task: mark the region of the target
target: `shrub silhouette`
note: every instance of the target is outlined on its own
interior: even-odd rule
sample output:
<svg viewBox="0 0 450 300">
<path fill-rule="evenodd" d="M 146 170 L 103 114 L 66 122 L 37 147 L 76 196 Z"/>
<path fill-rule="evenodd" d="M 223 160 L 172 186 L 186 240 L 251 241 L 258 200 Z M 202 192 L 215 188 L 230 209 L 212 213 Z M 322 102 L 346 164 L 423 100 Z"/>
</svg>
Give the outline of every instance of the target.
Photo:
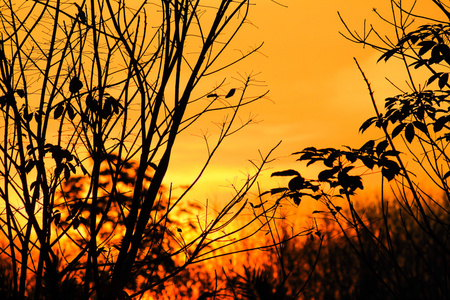
<svg viewBox="0 0 450 300">
<path fill-rule="evenodd" d="M 344 248 L 334 247 L 332 251 L 339 251 L 338 257 L 348 256 L 355 260 L 359 270 L 340 265 L 335 259 L 336 252 L 325 254 L 325 261 L 334 264 L 334 270 L 329 270 L 319 262 L 316 282 L 334 286 L 335 295 L 321 293 L 323 299 L 337 297 L 354 297 L 358 299 L 448 299 L 450 246 L 448 240 L 449 228 L 449 194 L 450 160 L 448 156 L 450 109 L 448 74 L 447 70 L 450 62 L 448 19 L 450 14 L 443 2 L 434 0 L 429 2 L 434 4 L 446 19 L 439 22 L 439 17 L 430 17 L 415 13 L 401 2 L 391 1 L 393 18 L 380 17 L 393 27 L 393 36 L 381 34 L 373 27 L 363 34 L 354 33 L 341 18 L 347 31 L 344 35 L 351 41 L 372 47 L 382 52 L 378 61 L 403 60 L 411 91 L 385 98 L 383 112 L 378 108 L 370 83 L 356 59 L 356 63 L 367 85 L 375 114 L 362 124 L 359 131 L 364 132 L 369 128 L 378 129 L 383 134 L 379 139 L 366 141 L 361 147 L 325 148 L 308 147 L 294 154 L 307 165 L 323 163 L 322 170 L 312 179 L 305 178 L 295 170 L 276 171 L 272 176 L 287 176 L 290 180 L 287 187 L 273 189 L 272 193 L 291 200 L 295 205 L 300 205 L 302 197 L 310 197 L 323 203 L 325 209 L 313 212 L 335 221 L 341 236 L 338 240 Z M 365 211 L 357 193 L 364 188 L 362 176 L 368 172 L 380 172 L 382 179 L 377 213 Z M 324 272 L 332 272 L 334 276 L 344 271 L 358 280 L 336 293 L 338 278 L 335 283 L 327 279 Z M 424 190 L 420 181 L 414 181 L 415 164 L 426 176 L 432 186 L 432 194 Z M 429 73 L 426 82 L 420 85 L 414 78 L 415 70 Z M 392 194 L 385 190 L 388 184 L 392 190 Z M 417 28 L 410 28 L 418 23 Z M 319 275 L 322 267 L 323 275 Z"/>
</svg>

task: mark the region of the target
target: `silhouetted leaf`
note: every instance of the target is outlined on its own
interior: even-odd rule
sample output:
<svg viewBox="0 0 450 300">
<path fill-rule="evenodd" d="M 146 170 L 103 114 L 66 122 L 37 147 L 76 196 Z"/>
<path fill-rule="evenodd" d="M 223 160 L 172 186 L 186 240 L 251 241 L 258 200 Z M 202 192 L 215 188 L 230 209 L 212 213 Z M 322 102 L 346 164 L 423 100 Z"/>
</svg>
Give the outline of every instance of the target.
<svg viewBox="0 0 450 300">
<path fill-rule="evenodd" d="M 276 176 L 300 176 L 300 174 L 299 172 L 295 170 L 289 169 L 290 170 L 281 171 L 272 173 L 271 176 L 271 177 Z"/>
<path fill-rule="evenodd" d="M 86 24 L 87 24 L 87 19 L 84 11 L 80 9 L 78 13 L 78 17 L 81 23 Z"/>
<path fill-rule="evenodd" d="M 379 157 L 385 150 L 389 144 L 387 140 L 382 140 L 384 141 L 379 142 L 376 148 L 376 152 Z"/>
<path fill-rule="evenodd" d="M 27 173 L 28 173 L 32 170 L 35 165 L 35 161 L 30 159 L 30 160 L 27 161 L 25 165 L 24 171 Z"/>
<path fill-rule="evenodd" d="M 308 147 L 304 149 L 303 150 L 303 151 L 299 152 L 295 152 L 292 154 L 296 155 L 294 154 L 299 154 L 309 152 L 313 153 L 317 152 L 317 149 L 314 147 Z"/>
<path fill-rule="evenodd" d="M 448 73 L 443 73 L 442 76 L 439 77 L 438 85 L 440 89 L 444 88 L 448 81 L 449 75 Z"/>
<path fill-rule="evenodd" d="M 419 51 L 419 55 L 421 56 L 425 54 L 432 48 L 436 45 L 436 42 L 431 40 L 426 40 L 428 41 L 423 41 L 419 43 L 418 42 L 418 46 L 422 46 L 421 47 Z"/>
<path fill-rule="evenodd" d="M 448 120 L 448 116 L 446 115 L 440 117 L 434 122 L 433 127 L 434 132 L 439 132 L 444 127 Z"/>
<path fill-rule="evenodd" d="M 398 100 L 397 97 L 389 97 L 385 99 L 385 107 L 386 109 L 390 109 L 397 101 Z"/>
<path fill-rule="evenodd" d="M 414 69 L 417 69 L 427 64 L 427 60 L 425 59 L 417 59 L 417 60 L 410 64 L 409 66 L 414 66 Z"/>
<path fill-rule="evenodd" d="M 331 169 L 327 169 L 322 171 L 318 174 L 318 180 L 321 181 L 327 181 L 331 178 L 339 171 L 340 167 L 338 166 L 335 167 Z"/>
<path fill-rule="evenodd" d="M 19 89 L 17 91 L 16 89 L 16 93 L 20 96 L 18 97 L 23 98 L 25 95 L 25 93 L 23 89 Z"/>
<path fill-rule="evenodd" d="M 387 120 L 394 124 L 398 119 L 398 117 L 399 111 L 395 109 L 390 108 L 386 108 L 387 110 L 385 117 L 386 119 Z"/>
<path fill-rule="evenodd" d="M 296 159 L 299 161 L 312 159 L 311 158 L 316 154 L 309 152 L 305 152 L 307 153 L 302 153 L 303 154 L 298 158 L 300 159 Z M 297 153 L 293 153 L 293 154 L 297 154 Z M 299 154 L 302 152 L 298 153 L 298 154 Z"/>
<path fill-rule="evenodd" d="M 358 156 L 358 154 L 353 152 L 346 152 L 345 155 L 346 159 L 350 162 L 353 163 L 357 160 Z"/>
<path fill-rule="evenodd" d="M 424 133 L 427 133 L 428 131 L 427 126 L 423 123 L 419 121 L 413 121 L 413 123 L 414 127 L 418 129 Z"/>
<path fill-rule="evenodd" d="M 360 176 L 353 176 L 348 174 L 344 172 L 340 172 L 338 175 L 338 181 L 341 186 L 345 189 L 344 192 L 346 195 L 347 193 L 352 194 L 358 188 L 362 190 L 363 188 L 362 180 Z"/>
<path fill-rule="evenodd" d="M 435 45 L 437 46 L 433 47 L 429 61 L 430 64 L 437 64 L 441 62 L 444 58 L 441 54 L 439 47 L 441 45 Z"/>
<path fill-rule="evenodd" d="M 397 43 L 398 46 L 402 46 L 405 43 L 409 41 L 414 44 L 416 42 L 411 42 L 412 38 L 417 37 L 411 33 L 409 33 L 407 34 L 400 39 L 399 40 Z"/>
<path fill-rule="evenodd" d="M 234 89 L 230 89 L 230 91 L 228 93 L 225 97 L 226 98 L 232 97 L 235 93 L 235 89 L 233 88 Z"/>
<path fill-rule="evenodd" d="M 318 185 L 314 185 L 309 183 L 308 188 L 312 190 L 313 192 L 317 192 L 319 190 L 320 186 Z"/>
<path fill-rule="evenodd" d="M 282 193 L 283 192 L 288 191 L 288 188 L 273 188 L 275 189 L 271 189 L 271 194 L 273 195 L 278 193 Z"/>
<path fill-rule="evenodd" d="M 111 106 L 112 112 L 118 114 L 119 112 L 119 105 L 122 109 L 122 105 L 120 105 L 120 101 L 111 96 L 110 96 L 106 99 L 105 104 L 107 103 Z"/>
<path fill-rule="evenodd" d="M 390 181 L 394 178 L 396 174 L 390 170 L 385 168 L 383 168 L 382 171 L 382 175 L 389 181 Z"/>
<path fill-rule="evenodd" d="M 442 178 L 443 178 L 443 180 L 447 179 L 450 175 L 450 171 L 446 172 Z"/>
<path fill-rule="evenodd" d="M 308 166 L 309 166 L 318 161 L 325 160 L 322 158 L 314 158 L 316 159 L 312 159 L 305 165 Z"/>
<path fill-rule="evenodd" d="M 73 120 L 76 114 L 72 106 L 72 105 L 69 104 L 66 109 L 67 112 L 70 119 L 71 120 Z"/>
<path fill-rule="evenodd" d="M 64 110 L 64 107 L 61 102 L 60 104 L 57 105 L 54 111 L 54 119 L 58 119 L 62 114 Z"/>
<path fill-rule="evenodd" d="M 446 62 L 449 63 L 450 63 L 450 49 L 448 45 L 444 43 L 441 43 L 436 46 Z"/>
<path fill-rule="evenodd" d="M 80 223 L 79 219 L 78 218 L 74 218 L 72 222 L 73 229 L 75 229 L 75 230 L 79 227 Z"/>
<path fill-rule="evenodd" d="M 381 156 L 382 157 L 393 156 L 397 156 L 400 152 L 396 150 L 387 150 L 386 152 L 385 150 Z"/>
<path fill-rule="evenodd" d="M 104 119 L 106 119 L 110 117 L 112 112 L 112 107 L 110 102 L 105 102 L 104 105 L 103 109 L 101 111 L 101 117 Z"/>
<path fill-rule="evenodd" d="M 401 123 L 395 127 L 391 134 L 392 138 L 395 138 L 403 129 L 406 125 L 406 123 Z"/>
<path fill-rule="evenodd" d="M 361 151 L 365 151 L 372 150 L 374 148 L 375 142 L 374 140 L 370 140 L 364 144 L 359 150 Z"/>
<path fill-rule="evenodd" d="M 95 112 L 99 111 L 98 110 L 98 105 L 99 107 L 97 100 L 94 99 L 90 93 L 86 98 L 86 105 L 90 111 Z"/>
<path fill-rule="evenodd" d="M 305 181 L 301 176 L 296 176 L 289 181 L 288 186 L 291 191 L 296 191 L 302 189 Z"/>
<path fill-rule="evenodd" d="M 419 106 L 416 110 L 415 114 L 417 118 L 417 119 L 422 120 L 424 119 L 425 112 L 425 108 L 423 106 Z"/>
<path fill-rule="evenodd" d="M 337 152 L 332 152 L 324 161 L 324 165 L 331 168 L 332 167 L 333 167 L 334 162 L 340 155 L 341 154 L 340 151 L 335 151 Z"/>
<path fill-rule="evenodd" d="M 359 129 L 360 132 L 362 133 L 369 127 L 377 120 L 377 117 L 372 117 L 368 119 L 361 125 L 361 127 Z"/>
<path fill-rule="evenodd" d="M 83 86 L 83 84 L 76 75 L 71 80 L 69 86 L 69 90 L 71 93 L 75 93 L 79 91 L 80 91 Z"/>
<path fill-rule="evenodd" d="M 301 202 L 301 197 L 297 194 L 293 194 L 295 195 L 291 195 L 291 197 L 294 202 L 294 204 L 298 206 Z"/>
<path fill-rule="evenodd" d="M 413 141 L 415 134 L 414 125 L 411 123 L 409 123 L 405 128 L 405 136 L 406 140 L 410 143 Z"/>
<path fill-rule="evenodd" d="M 378 62 L 382 60 L 383 58 L 386 61 L 390 58 L 395 54 L 399 52 L 400 49 L 396 48 L 392 48 L 394 49 L 387 50 L 377 61 Z"/>
<path fill-rule="evenodd" d="M 318 201 L 322 196 L 322 194 L 319 194 L 315 195 L 310 195 L 312 198 Z"/>
<path fill-rule="evenodd" d="M 427 81 L 427 85 L 429 85 L 434 81 L 441 76 L 442 72 L 437 72 L 439 73 L 436 73 L 431 76 L 430 77 Z"/>
<path fill-rule="evenodd" d="M 26 110 L 23 115 L 24 119 L 29 122 L 31 121 L 33 117 L 33 113 L 28 113 L 27 110 Z"/>
<path fill-rule="evenodd" d="M 388 181 L 392 180 L 395 176 L 399 174 L 400 170 L 400 168 L 398 164 L 394 161 L 390 160 L 384 160 L 382 164 L 383 168 L 382 169 L 382 174 Z"/>
</svg>

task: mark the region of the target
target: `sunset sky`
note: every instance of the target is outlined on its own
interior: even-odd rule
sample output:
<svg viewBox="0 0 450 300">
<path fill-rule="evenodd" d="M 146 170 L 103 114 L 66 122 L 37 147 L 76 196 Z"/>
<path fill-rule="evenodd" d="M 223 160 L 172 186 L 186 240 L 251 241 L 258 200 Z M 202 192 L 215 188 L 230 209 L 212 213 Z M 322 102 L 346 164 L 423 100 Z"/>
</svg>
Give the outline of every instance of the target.
<svg viewBox="0 0 450 300">
<path fill-rule="evenodd" d="M 266 181 L 273 171 L 288 168 L 295 168 L 308 175 L 308 171 L 302 170 L 299 163 L 289 154 L 309 146 L 323 147 L 360 146 L 369 139 L 380 137 L 375 131 L 362 135 L 358 131 L 360 125 L 368 118 L 374 115 L 367 88 L 353 58 L 357 59 L 371 83 L 376 98 L 381 108 L 385 97 L 400 93 L 386 81 L 385 76 L 406 90 L 404 68 L 394 61 L 376 63 L 381 53 L 350 42 L 340 35 L 345 29 L 338 16 L 338 10 L 351 29 L 363 32 L 365 18 L 367 28 L 371 24 L 383 34 L 392 34 L 392 30 L 374 13 L 373 8 L 387 18 L 391 18 L 389 2 L 349 0 L 343 1 L 328 0 L 318 1 L 283 1 L 287 8 L 268 1 L 258 1 L 250 12 L 249 19 L 252 25 L 245 26 L 238 37 L 238 43 L 243 51 L 265 42 L 261 51 L 239 64 L 236 69 L 223 72 L 224 77 L 237 77 L 236 73 L 260 73 L 257 78 L 263 81 L 269 91 L 267 98 L 244 110 L 244 119 L 250 113 L 259 122 L 250 126 L 227 140 L 218 153 L 204 177 L 189 198 L 200 200 L 223 197 L 227 192 L 227 182 L 234 182 L 253 169 L 247 160 L 259 158 L 258 150 L 265 154 L 281 140 L 281 144 L 274 154 L 275 162 L 271 163 L 261 178 L 263 185 L 268 182 L 273 188 L 276 181 Z M 195 139 L 194 135 L 200 135 L 200 130 L 194 130 L 182 136 L 172 162 L 172 166 L 176 165 L 166 177 L 166 182 L 189 183 L 194 179 L 205 156 L 205 145 L 201 138 Z M 422 1 L 418 1 L 417 11 L 428 13 L 432 7 L 422 5 Z M 215 127 L 209 119 L 202 126 L 202 132 Z"/>
<path fill-rule="evenodd" d="M 297 180 L 284 200 L 266 193 L 257 204 L 258 194 L 286 185 L 291 177 L 271 177 L 272 173 L 294 168 L 306 179 L 315 179 L 324 166 L 319 162 L 308 168 L 293 153 L 308 147 L 359 148 L 368 140 L 386 138 L 374 127 L 361 134 L 358 130 L 365 120 L 376 115 L 365 78 L 370 82 L 378 108 L 383 111 L 385 98 L 410 91 L 404 60 L 377 61 L 383 53 L 345 39 L 347 28 L 361 36 L 373 26 L 378 34 L 395 43 L 400 38 L 393 29 L 391 0 L 252 0 L 249 15 L 233 41 L 228 43 L 236 24 L 241 25 L 244 9 L 235 15 L 216 9 L 222 0 L 198 0 L 203 4 L 178 10 L 178 0 L 161 4 L 154 1 L 130 1 L 130 10 L 120 7 L 125 1 L 116 1 L 120 21 L 112 27 L 114 8 L 104 14 L 85 4 L 66 3 L 55 8 L 41 7 L 27 14 L 34 1 L 10 10 L 25 12 L 18 31 L 7 38 L 8 52 L 0 45 L 4 96 L 0 108 L 4 108 L 4 145 L 0 147 L 4 189 L 0 190 L 4 215 L 0 261 L 15 268 L 13 273 L 0 269 L 0 277 L 12 274 L 17 282 L 9 285 L 23 294 L 46 293 L 51 296 L 64 293 L 65 279 L 86 297 L 112 298 L 127 291 L 176 296 L 185 294 L 199 299 L 245 291 L 244 273 L 251 288 L 258 289 L 258 280 L 281 296 L 290 284 L 304 288 L 312 281 L 321 290 L 334 280 L 340 294 L 347 284 L 355 297 L 364 294 L 370 271 L 387 282 L 386 291 L 403 293 L 410 278 L 420 280 L 422 262 L 432 273 L 422 273 L 438 283 L 420 285 L 435 288 L 440 282 L 441 269 L 434 271 L 446 258 L 447 243 L 439 237 L 449 233 L 433 205 L 447 218 L 447 211 L 434 196 L 448 190 L 443 166 L 442 190 L 425 190 L 433 175 L 413 177 L 414 185 L 400 182 L 414 176 L 423 152 L 435 154 L 430 165 L 448 162 L 445 150 L 433 152 L 410 143 L 418 156 L 400 153 L 397 181 L 383 179 L 378 169 L 363 178 L 365 189 L 350 197 L 354 177 L 348 177 L 339 169 L 339 184 L 324 183 L 316 190 L 315 182 Z M 231 132 L 215 154 L 203 175 L 182 201 L 175 201 L 197 178 L 216 143 L 240 98 L 246 101 L 265 94 L 257 102 L 241 107 Z M 407 10 L 416 1 L 415 13 L 446 21 L 428 0 L 399 0 Z M 236 193 L 271 150 L 270 162 L 264 167 L 253 189 L 233 202 Z M 445 125 L 444 109 L 439 109 L 432 123 L 399 120 L 424 131 L 434 125 L 434 134 Z M 436 248 L 444 254 L 441 260 L 428 251 L 410 251 L 421 263 L 404 267 L 405 253 L 426 241 L 425 250 Z M 8 83 L 7 56 L 18 49 L 25 54 L 16 55 L 18 76 Z M 378 153 L 374 163 L 383 166 L 384 175 L 397 166 Z M 411 75 L 422 88 L 430 75 L 424 67 Z M 399 135 L 388 147 L 408 152 Z M 408 193 L 424 187 L 422 208 L 418 196 L 410 199 Z M 381 204 L 382 212 L 367 214 L 369 204 Z M 392 206 L 395 183 L 403 192 Z M 231 24 L 228 33 L 217 29 L 216 24 Z M 248 93 L 243 94 L 245 78 L 252 78 Z M 138 14 L 132 9 L 144 2 L 146 11 Z M 259 50 L 236 64 L 231 63 L 255 49 Z M 317 193 L 313 197 L 301 196 L 306 188 Z M 192 26 L 185 36 L 181 19 Z M 353 248 L 361 261 L 354 260 L 347 250 Z M 324 268 L 317 264 L 320 252 L 325 258 Z M 389 265 L 386 273 L 378 272 L 377 265 Z M 406 235 L 396 234 L 401 220 Z M 136 27 L 117 25 L 132 19 Z M 191 19 L 186 12 L 193 7 L 198 10 Z M 362 171 L 370 173 L 364 165 L 347 173 Z M 329 270 L 338 270 L 337 275 L 326 279 Z M 372 31 L 370 42 L 381 43 Z M 83 12 L 91 12 L 92 27 Z M 37 25 L 28 36 L 28 23 Z M 318 280 L 308 276 L 317 268 Z M 332 260 L 337 253 L 346 259 Z M 410 26 L 415 30 L 424 19 Z M 399 211 L 398 220 L 393 217 L 392 211 Z M 391 268 L 402 276 L 391 276 Z M 285 205 L 285 199 L 298 205 Z M 242 130 L 235 130 L 250 121 Z"/>
</svg>

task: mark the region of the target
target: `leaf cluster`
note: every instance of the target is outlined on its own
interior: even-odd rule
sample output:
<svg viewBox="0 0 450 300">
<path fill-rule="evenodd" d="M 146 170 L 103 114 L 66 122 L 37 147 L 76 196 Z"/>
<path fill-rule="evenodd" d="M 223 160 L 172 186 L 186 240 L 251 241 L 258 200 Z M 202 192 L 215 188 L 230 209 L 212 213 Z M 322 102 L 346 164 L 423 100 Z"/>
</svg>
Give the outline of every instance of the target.
<svg viewBox="0 0 450 300">
<path fill-rule="evenodd" d="M 355 175 L 353 171 L 358 164 L 372 170 L 376 167 L 381 169 L 382 174 L 388 181 L 392 180 L 395 176 L 400 174 L 401 170 L 398 164 L 393 158 L 397 156 L 399 152 L 392 150 L 387 150 L 388 143 L 385 139 L 377 143 L 372 139 L 356 150 L 348 147 L 344 150 L 329 148 L 318 149 L 314 147 L 309 147 L 299 152 L 292 153 L 300 156 L 296 161 L 305 161 L 307 167 L 317 162 L 322 162 L 325 168 L 318 175 L 317 179 L 309 180 L 304 179 L 296 170 L 287 170 L 273 173 L 272 176 L 295 176 L 288 182 L 288 188 L 279 188 L 270 190 L 272 194 L 284 193 L 283 196 L 290 197 L 297 206 L 302 196 L 309 196 L 317 200 L 326 194 L 320 188 L 322 184 L 326 184 L 333 189 L 338 189 L 340 195 L 354 195 L 358 189 L 363 190 L 363 184 L 361 175 Z"/>
<path fill-rule="evenodd" d="M 391 97 L 385 98 L 385 115 L 381 114 L 377 117 L 372 117 L 366 120 L 360 127 L 360 132 L 366 131 L 370 126 L 374 125 L 385 130 L 394 138 L 403 132 L 406 140 L 410 143 L 417 137 L 419 138 L 423 135 L 431 137 L 429 127 L 436 136 L 437 141 L 443 139 L 449 142 L 450 138 L 448 133 L 450 117 L 450 93 L 448 90 L 442 91 L 436 91 L 426 90 L 426 91 L 406 93 Z M 391 123 L 393 127 L 388 128 Z"/>
<path fill-rule="evenodd" d="M 407 55 L 408 51 L 412 50 L 415 60 L 408 65 L 417 69 L 423 66 L 429 66 L 438 65 L 444 62 L 450 65 L 450 49 L 447 38 L 450 32 L 450 28 L 448 24 L 438 23 L 434 24 L 428 24 L 420 26 L 415 30 L 411 31 L 403 36 L 394 47 L 385 51 L 377 61 L 387 61 L 391 58 L 397 55 Z M 438 84 L 441 89 L 447 84 L 449 76 L 449 72 L 433 72 L 426 83 L 429 85 L 438 78 Z"/>
</svg>

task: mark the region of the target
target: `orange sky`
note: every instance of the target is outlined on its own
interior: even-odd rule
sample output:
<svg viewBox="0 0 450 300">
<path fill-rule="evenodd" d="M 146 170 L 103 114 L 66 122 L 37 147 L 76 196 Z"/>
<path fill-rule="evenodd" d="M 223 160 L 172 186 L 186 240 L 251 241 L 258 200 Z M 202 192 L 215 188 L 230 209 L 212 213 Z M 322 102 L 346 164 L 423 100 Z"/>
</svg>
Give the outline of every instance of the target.
<svg viewBox="0 0 450 300">
<path fill-rule="evenodd" d="M 282 139 L 282 144 L 274 153 L 275 160 L 261 176 L 262 190 L 276 187 L 278 180 L 269 178 L 272 172 L 290 168 L 309 174 L 291 153 L 309 146 L 324 147 L 359 146 L 368 139 L 381 136 L 371 131 L 364 135 L 359 134 L 358 129 L 365 120 L 374 115 L 366 85 L 353 60 L 355 56 L 371 82 L 381 108 L 384 98 L 399 93 L 384 79 L 385 75 L 404 88 L 405 73 L 399 64 L 393 61 L 376 63 L 380 53 L 351 43 L 338 33 L 345 30 L 338 17 L 337 11 L 341 12 L 350 27 L 360 31 L 365 18 L 382 31 L 385 27 L 371 9 L 377 7 L 381 13 L 389 13 L 389 1 L 369 0 L 278 0 L 289 7 L 283 7 L 268 0 L 253 0 L 258 3 L 252 9 L 248 18 L 252 22 L 242 29 L 232 51 L 246 51 L 264 42 L 262 50 L 235 67 L 221 73 L 224 78 L 238 77 L 238 74 L 259 73 L 258 79 L 264 81 L 265 86 L 260 91 L 270 90 L 268 97 L 249 107 L 244 108 L 241 115 L 245 119 L 250 113 L 257 120 L 257 124 L 253 124 L 226 140 L 213 160 L 208 170 L 187 198 L 204 203 L 206 199 L 227 201 L 232 192 L 228 186 L 230 182 L 241 182 L 247 172 L 255 171 L 248 159 L 259 161 L 259 149 L 264 155 Z M 180 135 L 165 182 L 168 186 L 172 181 L 175 186 L 189 184 L 194 180 L 206 158 L 206 146 L 200 135 L 204 132 L 210 132 L 212 141 L 218 133 L 212 119 L 206 118 L 194 127 Z M 429 7 L 420 7 L 418 11 L 425 11 Z M 420 5 L 425 0 L 418 0 Z"/>
<path fill-rule="evenodd" d="M 289 8 L 284 8 L 268 0 L 259 2 L 250 13 L 249 20 L 254 24 L 243 28 L 236 44 L 243 51 L 264 42 L 261 54 L 256 54 L 234 68 L 222 73 L 223 77 L 237 77 L 236 73 L 261 73 L 257 79 L 263 80 L 270 91 L 268 98 L 244 110 L 244 119 L 250 113 L 257 116 L 258 124 L 253 124 L 229 139 L 221 148 L 202 180 L 189 198 L 201 201 L 224 197 L 228 191 L 225 186 L 253 169 L 247 160 L 259 158 L 258 150 L 265 154 L 282 139 L 282 143 L 275 153 L 277 159 L 261 177 L 263 183 L 269 182 L 271 188 L 277 182 L 267 181 L 272 171 L 288 168 L 300 169 L 301 164 L 288 155 L 309 146 L 324 147 L 338 147 L 342 145 L 359 146 L 371 137 L 367 134 L 362 135 L 358 133 L 359 126 L 368 118 L 374 115 L 366 85 L 354 62 L 353 57 L 357 58 L 370 81 L 381 108 L 384 98 L 399 93 L 384 79 L 385 75 L 404 88 L 405 72 L 395 61 L 375 63 L 381 53 L 349 42 L 338 33 L 346 30 L 338 18 L 338 10 L 352 29 L 362 31 L 365 18 L 383 33 L 390 28 L 384 25 L 372 10 L 375 6 L 379 12 L 389 17 L 389 2 L 351 0 L 341 1 L 331 0 L 315 1 L 299 0 L 283 1 Z M 214 126 L 209 119 L 194 129 L 182 135 L 172 161 L 172 169 L 166 177 L 166 182 L 187 183 L 192 182 L 205 158 L 206 148 L 202 139 L 194 136 L 208 130 L 214 139 Z M 419 0 L 418 11 L 425 12 L 431 8 Z"/>
</svg>

